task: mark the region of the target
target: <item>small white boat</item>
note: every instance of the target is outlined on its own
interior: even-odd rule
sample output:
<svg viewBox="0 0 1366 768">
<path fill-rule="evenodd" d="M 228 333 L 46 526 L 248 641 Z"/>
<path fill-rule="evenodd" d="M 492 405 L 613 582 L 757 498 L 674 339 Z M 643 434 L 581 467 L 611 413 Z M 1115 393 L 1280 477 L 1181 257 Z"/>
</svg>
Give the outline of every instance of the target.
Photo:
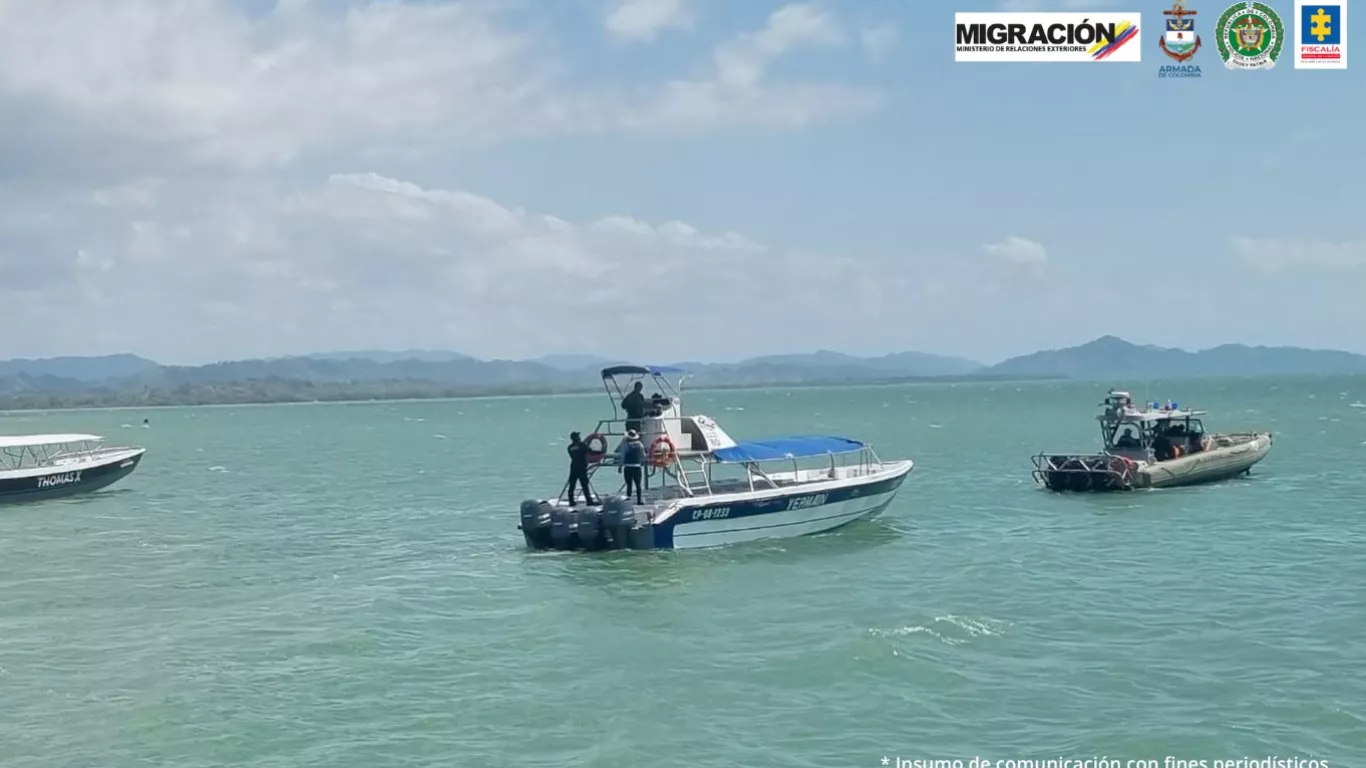
<svg viewBox="0 0 1366 768">
<path fill-rule="evenodd" d="M 1136 407 L 1128 392 L 1111 389 L 1102 405 L 1106 410 L 1098 416 L 1104 451 L 1096 454 L 1039 454 L 1033 457 L 1035 480 L 1052 491 L 1110 491 L 1185 486 L 1217 481 L 1247 473 L 1268 454 L 1272 444 L 1271 432 L 1206 433 L 1201 418 L 1206 411 L 1180 409 L 1178 402 L 1148 403 Z"/>
<path fill-rule="evenodd" d="M 737 443 L 713 420 L 701 414 L 682 415 L 680 391 L 685 372 L 672 368 L 626 365 L 602 369 L 601 375 L 614 409 L 614 418 L 605 420 L 585 439 L 590 445 L 590 485 L 601 485 L 604 477 L 619 491 L 618 462 L 608 440 L 620 440 L 628 429 L 636 429 L 649 457 L 642 505 L 619 495 L 600 495 L 594 486 L 595 505 L 570 506 L 567 483 L 557 499 L 528 500 L 521 504 L 521 529 L 528 547 L 541 550 L 678 549 L 708 547 L 762 539 L 794 537 L 824 532 L 879 514 L 889 505 L 914 465 L 912 460 L 882 461 L 868 444 L 844 437 L 825 435 L 794 436 Z M 640 419 L 625 419 L 617 407 L 625 391 L 622 385 L 647 379 L 654 381 L 653 410 Z M 679 374 L 677 388 L 665 377 Z"/>
<path fill-rule="evenodd" d="M 82 434 L 48 434 L 44 435 L 0 436 L 0 503 L 8 503 L 49 499 L 93 491 L 106 487 L 125 477 L 137 468 L 145 452 L 145 448 L 104 446 L 101 436 Z"/>
</svg>

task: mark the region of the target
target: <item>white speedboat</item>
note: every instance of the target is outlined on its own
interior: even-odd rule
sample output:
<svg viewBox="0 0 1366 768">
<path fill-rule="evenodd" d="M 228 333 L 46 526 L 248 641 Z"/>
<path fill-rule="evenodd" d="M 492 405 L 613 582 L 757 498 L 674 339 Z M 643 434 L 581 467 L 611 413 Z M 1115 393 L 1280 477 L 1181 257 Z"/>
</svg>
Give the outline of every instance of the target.
<svg viewBox="0 0 1366 768">
<path fill-rule="evenodd" d="M 125 477 L 136 469 L 145 452 L 145 448 L 104 446 L 101 436 L 81 434 L 47 434 L 43 435 L 0 436 L 0 503 L 42 500 L 88 492 L 106 487 Z"/>
<path fill-rule="evenodd" d="M 590 446 L 590 479 L 595 505 L 570 506 L 567 482 L 557 499 L 526 500 L 521 506 L 521 529 L 529 548 L 570 550 L 699 548 L 761 539 L 793 537 L 829 531 L 852 522 L 877 516 L 889 505 L 914 465 L 912 460 L 882 461 L 870 446 L 850 438 L 828 435 L 803 435 L 737 443 L 711 417 L 681 413 L 682 370 L 664 367 L 624 365 L 603 369 L 600 374 L 613 405 L 614 417 L 603 421 L 585 440 Z M 649 457 L 642 505 L 616 494 L 623 488 L 615 453 L 608 441 L 620 441 L 628 429 L 636 429 Z M 640 419 L 624 419 L 618 406 L 628 385 L 648 379 L 654 382 L 653 410 Z M 607 487 L 602 478 L 610 478 L 611 495 L 597 495 Z M 678 387 L 673 386 L 667 376 L 679 374 Z"/>
</svg>

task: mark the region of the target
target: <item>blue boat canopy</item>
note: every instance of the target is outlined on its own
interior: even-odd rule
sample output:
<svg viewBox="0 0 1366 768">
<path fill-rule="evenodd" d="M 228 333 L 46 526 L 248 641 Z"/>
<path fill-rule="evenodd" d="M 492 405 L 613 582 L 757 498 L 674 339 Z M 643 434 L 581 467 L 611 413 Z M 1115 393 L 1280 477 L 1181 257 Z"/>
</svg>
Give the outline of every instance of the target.
<svg viewBox="0 0 1366 768">
<path fill-rule="evenodd" d="M 670 374 L 683 374 L 688 372 L 684 369 L 671 366 L 664 366 L 618 365 L 605 368 L 601 370 L 601 378 L 606 379 L 621 375 L 649 375 L 656 376 Z"/>
<path fill-rule="evenodd" d="M 721 463 L 737 463 L 788 460 L 855 452 L 864 448 L 865 444 L 859 441 L 839 436 L 791 436 L 739 443 L 732 447 L 717 450 L 712 453 L 715 460 Z"/>
</svg>

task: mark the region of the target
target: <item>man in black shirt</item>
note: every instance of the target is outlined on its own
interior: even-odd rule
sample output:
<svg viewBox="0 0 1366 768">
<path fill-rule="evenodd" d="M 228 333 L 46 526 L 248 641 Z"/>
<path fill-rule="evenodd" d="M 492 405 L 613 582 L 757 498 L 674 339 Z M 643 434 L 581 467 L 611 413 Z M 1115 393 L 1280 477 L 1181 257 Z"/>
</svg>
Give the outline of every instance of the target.
<svg viewBox="0 0 1366 768">
<path fill-rule="evenodd" d="M 643 385 L 642 381 L 636 381 L 631 392 L 626 395 L 621 402 L 621 406 L 627 417 L 625 424 L 626 431 L 638 431 L 642 428 L 641 421 L 644 417 L 648 403 L 643 393 Z"/>
<path fill-rule="evenodd" d="M 575 507 L 575 487 L 577 483 L 582 488 L 586 504 L 592 506 L 598 504 L 592 497 L 588 483 L 588 459 L 589 447 L 581 438 L 580 433 L 576 431 L 570 434 L 570 444 L 567 449 L 570 459 L 570 468 L 568 486 L 568 502 L 570 507 Z"/>
</svg>

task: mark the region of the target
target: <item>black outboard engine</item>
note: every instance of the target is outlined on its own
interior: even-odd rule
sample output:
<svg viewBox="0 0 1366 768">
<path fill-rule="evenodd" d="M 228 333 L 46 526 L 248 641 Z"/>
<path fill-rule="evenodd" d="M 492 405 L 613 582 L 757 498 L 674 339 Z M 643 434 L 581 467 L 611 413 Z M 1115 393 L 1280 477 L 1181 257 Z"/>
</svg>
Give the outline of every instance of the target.
<svg viewBox="0 0 1366 768">
<path fill-rule="evenodd" d="M 578 515 L 576 508 L 552 507 L 550 534 L 553 548 L 562 550 L 571 549 L 576 542 L 577 524 Z"/>
<path fill-rule="evenodd" d="M 535 549 L 548 549 L 551 545 L 551 504 L 535 499 L 522 502 L 520 510 L 521 528 L 528 547 Z"/>
<path fill-rule="evenodd" d="M 585 507 L 579 511 L 577 533 L 579 544 L 584 550 L 594 550 L 601 549 L 604 543 L 601 528 L 601 512 L 593 507 Z"/>
<path fill-rule="evenodd" d="M 620 496 L 609 496 L 602 499 L 601 527 L 609 540 L 609 546 L 615 549 L 621 549 L 629 547 L 631 529 L 634 525 L 635 519 L 635 510 L 630 501 Z"/>
</svg>

